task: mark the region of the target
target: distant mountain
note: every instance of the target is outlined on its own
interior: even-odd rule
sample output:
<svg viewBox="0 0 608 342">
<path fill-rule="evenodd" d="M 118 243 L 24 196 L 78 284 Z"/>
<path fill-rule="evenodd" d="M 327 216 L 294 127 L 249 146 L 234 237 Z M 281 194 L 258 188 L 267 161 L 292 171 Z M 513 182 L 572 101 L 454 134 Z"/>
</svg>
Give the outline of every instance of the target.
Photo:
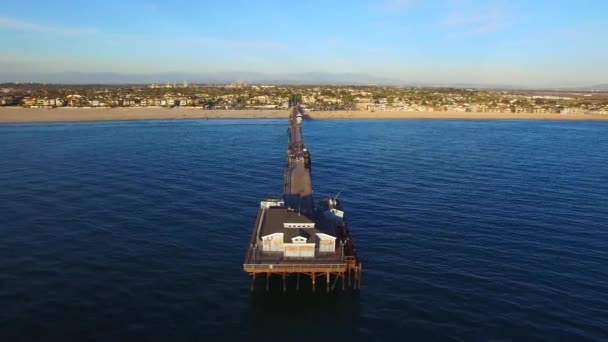
<svg viewBox="0 0 608 342">
<path fill-rule="evenodd" d="M 596 91 L 608 91 L 608 84 L 600 84 L 592 86 L 591 85 L 590 89 Z"/>
<path fill-rule="evenodd" d="M 370 84 L 385 85 L 399 85 L 404 84 L 401 80 L 356 73 L 328 73 L 318 72 L 278 74 L 247 72 L 211 72 L 199 73 L 173 72 L 142 74 L 135 74 L 104 72 L 72 72 L 50 73 L 20 73 L 0 72 L 0 83 L 15 82 L 24 83 L 28 82 L 66 84 L 148 84 L 154 82 L 162 83 L 171 82 L 181 82 L 185 81 L 197 83 L 218 84 L 224 84 L 239 81 L 254 83 L 283 84 L 296 84 L 307 85 L 311 84 L 362 85 Z"/>
<path fill-rule="evenodd" d="M 202 72 L 198 73 L 176 72 L 152 73 L 148 74 L 101 72 L 93 72 L 27 73 L 20 73 L 0 72 L 0 83 L 16 82 L 27 83 L 31 82 L 40 83 L 69 84 L 144 84 L 174 82 L 180 83 L 185 81 L 202 84 L 227 84 L 238 81 L 262 84 L 317 85 L 365 85 L 398 86 L 443 87 L 474 88 L 513 88 L 507 85 L 492 85 L 453 83 L 443 83 L 423 82 L 378 76 L 362 73 L 344 73 L 310 72 L 277 74 L 250 72 Z"/>
<path fill-rule="evenodd" d="M 311 72 L 289 73 L 280 74 L 253 72 L 199 72 L 195 73 L 183 72 L 171 72 L 140 74 L 136 73 L 92 72 L 64 72 L 50 73 L 28 72 L 0 72 L 0 83 L 18 82 L 23 83 L 33 82 L 38 83 L 71 84 L 144 84 L 174 82 L 180 83 L 184 81 L 201 84 L 227 84 L 238 81 L 261 84 L 316 85 L 368 85 L 391 86 L 438 87 L 485 89 L 524 90 L 538 89 L 557 90 L 608 91 L 608 84 L 601 84 L 593 86 L 567 87 L 560 86 L 550 87 L 528 87 L 505 84 L 492 84 L 445 82 L 426 82 L 379 76 L 362 73 L 345 73 Z"/>
</svg>

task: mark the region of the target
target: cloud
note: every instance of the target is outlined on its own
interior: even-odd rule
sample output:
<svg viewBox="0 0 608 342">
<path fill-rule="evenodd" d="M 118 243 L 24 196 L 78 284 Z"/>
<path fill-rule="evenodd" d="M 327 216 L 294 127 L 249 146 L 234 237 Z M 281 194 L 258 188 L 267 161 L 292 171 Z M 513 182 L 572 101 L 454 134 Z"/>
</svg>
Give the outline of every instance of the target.
<svg viewBox="0 0 608 342">
<path fill-rule="evenodd" d="M 373 3 L 372 7 L 381 12 L 386 14 L 390 14 L 397 13 L 415 6 L 420 0 L 378 0 Z"/>
<path fill-rule="evenodd" d="M 378 54 L 385 53 L 387 50 L 385 48 L 377 47 L 372 47 L 367 49 L 367 52 L 373 54 Z"/>
<path fill-rule="evenodd" d="M 77 35 L 85 35 L 94 34 L 98 32 L 95 28 L 75 27 L 68 27 L 50 26 L 31 22 L 17 18 L 8 17 L 4 16 L 0 16 L 0 29 L 5 29 L 17 31 L 27 32 L 46 33 L 60 35 L 66 35 L 70 36 Z"/>
<path fill-rule="evenodd" d="M 0 55 L 0 72 L 10 73 L 14 72 L 35 71 L 41 70 L 50 71 L 63 71 L 74 67 L 77 70 L 86 66 L 81 59 L 77 59 L 68 55 L 45 54 L 43 59 L 38 54 L 23 52 L 8 52 L 8 53 Z M 0 83 L 7 80 L 0 79 Z"/>
<path fill-rule="evenodd" d="M 475 11 L 463 11 L 453 12 L 446 17 L 445 24 L 450 26 L 461 27 L 468 31 L 470 33 L 488 33 L 495 32 L 510 26 L 510 21 L 506 12 L 501 4 L 502 3 L 495 3 L 490 7 Z"/>
<path fill-rule="evenodd" d="M 249 40 L 237 39 L 205 38 L 200 38 L 187 37 L 183 38 L 179 38 L 170 40 L 171 43 L 183 47 L 202 47 L 211 48 L 215 47 L 239 49 L 263 49 L 261 50 L 280 49 L 285 48 L 285 45 L 274 41 L 253 39 Z"/>
</svg>

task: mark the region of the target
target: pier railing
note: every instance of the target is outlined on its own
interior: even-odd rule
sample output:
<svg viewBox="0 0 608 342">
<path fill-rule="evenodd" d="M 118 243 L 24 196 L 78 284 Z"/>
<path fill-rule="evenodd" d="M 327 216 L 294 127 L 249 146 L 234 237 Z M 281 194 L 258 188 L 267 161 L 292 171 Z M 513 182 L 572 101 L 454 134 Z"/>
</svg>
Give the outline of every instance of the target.
<svg viewBox="0 0 608 342">
<path fill-rule="evenodd" d="M 259 244 L 252 243 L 248 251 L 245 261 L 246 264 L 263 263 L 290 263 L 296 261 L 300 262 L 310 260 L 311 258 L 304 257 L 300 258 L 294 257 L 285 257 L 283 252 L 265 252 L 261 250 Z M 315 262 L 328 263 L 344 262 L 350 260 L 355 257 L 345 255 L 342 245 L 334 252 L 323 252 L 315 251 L 315 255 L 314 258 Z"/>
<path fill-rule="evenodd" d="M 325 272 L 338 271 L 343 271 L 346 267 L 346 263 L 335 264 L 313 263 L 307 264 L 244 264 L 244 269 L 251 273 L 256 271 L 261 272 L 309 272 L 312 270 L 321 270 Z"/>
</svg>

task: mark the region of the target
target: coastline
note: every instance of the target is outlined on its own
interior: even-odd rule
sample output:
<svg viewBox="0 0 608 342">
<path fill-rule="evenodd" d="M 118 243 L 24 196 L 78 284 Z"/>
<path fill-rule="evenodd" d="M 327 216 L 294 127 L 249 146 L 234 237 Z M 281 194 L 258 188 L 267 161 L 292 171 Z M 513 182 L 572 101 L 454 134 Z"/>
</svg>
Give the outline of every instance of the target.
<svg viewBox="0 0 608 342">
<path fill-rule="evenodd" d="M 40 123 L 63 122 L 110 121 L 161 120 L 196 119 L 285 119 L 288 114 L 288 110 L 206 110 L 198 108 L 174 108 L 170 109 L 157 107 L 105 108 L 61 108 L 53 109 L 10 107 L 0 107 L 0 123 Z M 569 121 L 608 121 L 608 115 L 580 114 L 564 114 L 498 113 L 472 112 L 419 112 L 385 111 L 374 112 L 366 111 L 311 111 L 305 113 L 309 118 L 315 120 L 451 120 L 546 120 Z"/>
</svg>

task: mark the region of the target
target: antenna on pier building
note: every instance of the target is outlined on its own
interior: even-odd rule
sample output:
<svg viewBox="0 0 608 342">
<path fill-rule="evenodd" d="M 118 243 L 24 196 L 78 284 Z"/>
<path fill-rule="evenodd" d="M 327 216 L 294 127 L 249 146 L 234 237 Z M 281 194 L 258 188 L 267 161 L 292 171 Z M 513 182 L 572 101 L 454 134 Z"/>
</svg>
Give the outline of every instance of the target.
<svg viewBox="0 0 608 342">
<path fill-rule="evenodd" d="M 339 196 L 347 187 L 346 186 L 342 188 L 336 195 L 336 196 L 333 197 L 334 202 L 336 201 Z"/>
</svg>

